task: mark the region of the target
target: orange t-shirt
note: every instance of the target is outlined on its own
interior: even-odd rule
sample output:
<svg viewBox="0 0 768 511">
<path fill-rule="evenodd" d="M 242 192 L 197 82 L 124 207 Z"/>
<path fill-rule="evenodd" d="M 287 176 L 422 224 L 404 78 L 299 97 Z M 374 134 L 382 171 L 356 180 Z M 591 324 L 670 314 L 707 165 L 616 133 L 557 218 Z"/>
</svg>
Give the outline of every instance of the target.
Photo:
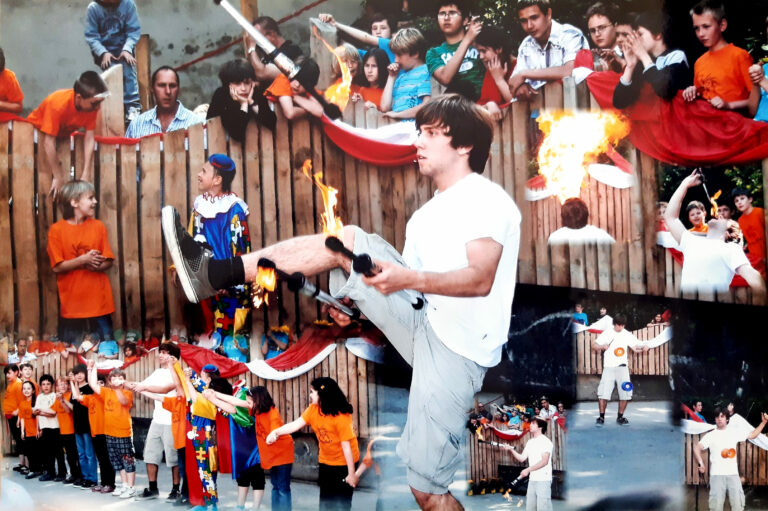
<svg viewBox="0 0 768 511">
<path fill-rule="evenodd" d="M 264 95 L 269 97 L 270 96 L 277 98 L 283 96 L 293 96 L 290 84 L 290 80 L 286 76 L 281 73 L 275 78 L 270 86 L 265 90 Z"/>
<path fill-rule="evenodd" d="M 54 343 L 50 341 L 40 340 L 35 340 L 30 343 L 28 347 L 28 351 L 34 353 L 45 354 L 54 351 Z"/>
<path fill-rule="evenodd" d="M 293 438 L 289 435 L 283 435 L 272 445 L 266 444 L 266 438 L 270 432 L 284 424 L 277 409 L 273 407 L 267 412 L 256 415 L 255 420 L 255 424 L 257 439 L 261 461 L 261 465 L 263 469 L 268 469 L 274 466 L 289 464 L 294 463 L 294 443 Z"/>
<path fill-rule="evenodd" d="M 358 92 L 362 95 L 364 101 L 369 101 L 375 104 L 377 109 L 380 109 L 382 95 L 383 93 L 383 89 L 372 87 L 360 87 Z"/>
<path fill-rule="evenodd" d="M 62 435 L 74 434 L 74 425 L 72 411 L 64 406 L 58 398 L 53 404 L 51 408 L 56 412 L 59 425 L 60 433 Z M 64 396 L 65 400 L 69 403 L 71 396 L 71 392 L 67 392 Z"/>
<path fill-rule="evenodd" d="M 179 396 L 173 397 L 165 397 L 162 402 L 163 408 L 170 411 L 172 420 L 171 429 L 174 441 L 174 448 L 179 449 L 184 448 L 186 444 L 186 422 L 187 409 L 186 398 Z"/>
<path fill-rule="evenodd" d="M 19 403 L 18 408 L 19 412 L 18 417 L 24 420 L 24 428 L 26 437 L 35 437 L 37 433 L 37 428 L 36 417 L 32 413 L 32 406 L 30 401 L 25 398 Z"/>
<path fill-rule="evenodd" d="M 83 395 L 82 404 L 88 408 L 89 414 L 89 421 L 91 436 L 104 435 L 105 431 L 104 402 L 95 394 Z M 101 390 L 105 390 L 103 386 Z"/>
<path fill-rule="evenodd" d="M 117 389 L 102 387 L 97 395 L 100 400 L 103 401 L 104 419 L 104 434 L 113 437 L 122 438 L 131 437 L 132 433 L 132 425 L 130 412 L 133 402 L 133 393 L 127 390 Z M 127 399 L 128 403 L 124 405 L 120 403 L 117 395 L 117 391 L 122 392 Z"/>
<path fill-rule="evenodd" d="M 53 92 L 26 118 L 40 131 L 54 137 L 67 137 L 73 132 L 83 128 L 88 132 L 95 129 L 98 110 L 87 112 L 78 111 L 75 107 L 75 93 L 73 89 L 64 89 Z"/>
<path fill-rule="evenodd" d="M 14 72 L 6 68 L 0 74 L 0 101 L 17 103 L 23 102 L 24 96 Z"/>
<path fill-rule="evenodd" d="M 6 390 L 2 403 L 3 412 L 6 417 L 10 418 L 13 412 L 18 409 L 19 404 L 23 398 L 22 389 L 23 382 L 18 378 L 11 384 L 10 384 Z"/>
<path fill-rule="evenodd" d="M 62 318 L 92 318 L 112 314 L 115 310 L 109 279 L 105 272 L 80 268 L 69 272 L 57 274 L 57 283 L 61 305 L 60 312 Z M 106 229 L 103 223 L 93 218 L 89 218 L 80 224 L 74 225 L 63 219 L 53 224 L 49 229 L 47 249 L 52 268 L 64 261 L 73 259 L 93 249 L 100 251 L 105 258 L 114 259 L 114 255 L 110 248 Z"/>
<path fill-rule="evenodd" d="M 312 404 L 302 413 L 302 417 L 309 426 L 311 426 L 317 437 L 319 444 L 319 463 L 334 466 L 347 466 L 341 445 L 341 441 L 349 441 L 352 449 L 353 459 L 355 463 L 359 461 L 359 452 L 357 438 L 353 428 L 351 414 L 339 414 L 335 416 L 327 416 L 322 414 L 318 405 Z"/>
<path fill-rule="evenodd" d="M 734 101 L 747 99 L 753 86 L 748 70 L 752 63 L 752 58 L 746 51 L 731 44 L 717 51 L 708 51 L 697 60 L 694 67 L 694 84 L 703 98 L 709 100 L 718 96 L 725 101 Z"/>
<path fill-rule="evenodd" d="M 739 217 L 738 222 L 747 243 L 747 247 L 750 257 L 758 261 L 766 257 L 765 220 L 765 212 L 763 208 L 753 207 L 752 212 L 748 214 L 743 214 Z"/>
<path fill-rule="evenodd" d="M 708 226 L 706 223 L 702 223 L 701 225 L 695 226 L 688 230 L 691 232 L 702 233 L 707 233 L 708 231 Z"/>
</svg>

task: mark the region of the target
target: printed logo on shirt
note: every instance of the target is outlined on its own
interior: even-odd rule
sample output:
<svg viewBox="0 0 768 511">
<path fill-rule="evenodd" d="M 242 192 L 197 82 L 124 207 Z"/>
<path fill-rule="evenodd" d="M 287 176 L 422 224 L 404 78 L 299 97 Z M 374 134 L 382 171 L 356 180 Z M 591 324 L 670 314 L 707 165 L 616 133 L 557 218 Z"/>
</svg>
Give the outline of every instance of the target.
<svg viewBox="0 0 768 511">
<path fill-rule="evenodd" d="M 726 448 L 721 451 L 721 457 L 726 459 L 731 458 L 735 458 L 736 456 L 736 450 L 733 448 Z"/>
<path fill-rule="evenodd" d="M 473 61 L 479 58 L 478 52 L 476 48 L 469 48 L 466 53 L 459 71 L 460 73 L 473 67 Z M 446 65 L 456 52 L 446 52 L 441 55 L 441 58 Z M 468 63 L 469 66 L 465 68 Z"/>
<path fill-rule="evenodd" d="M 328 432 L 325 428 L 320 427 L 316 431 L 316 435 L 320 443 L 330 443 L 333 441 L 332 440 Z"/>
<path fill-rule="evenodd" d="M 620 347 L 614 350 L 614 354 L 618 357 L 622 357 L 625 353 L 625 352 L 624 348 Z"/>
</svg>

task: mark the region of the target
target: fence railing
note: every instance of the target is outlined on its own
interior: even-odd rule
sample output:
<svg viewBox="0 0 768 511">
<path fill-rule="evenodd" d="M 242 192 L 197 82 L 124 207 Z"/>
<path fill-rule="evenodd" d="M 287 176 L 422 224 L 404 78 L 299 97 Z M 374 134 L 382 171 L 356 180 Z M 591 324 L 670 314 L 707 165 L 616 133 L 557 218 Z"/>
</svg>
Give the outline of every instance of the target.
<svg viewBox="0 0 768 511">
<path fill-rule="evenodd" d="M 628 365 L 631 375 L 658 375 L 665 376 L 669 375 L 669 341 L 646 352 L 638 353 L 630 350 L 628 356 Z M 591 342 L 600 335 L 586 331 L 575 334 L 576 354 L 576 375 L 601 375 L 603 368 L 603 352 L 596 352 L 591 349 Z M 653 325 L 631 332 L 641 341 L 651 340 L 661 333 L 667 327 L 662 325 Z"/>
</svg>

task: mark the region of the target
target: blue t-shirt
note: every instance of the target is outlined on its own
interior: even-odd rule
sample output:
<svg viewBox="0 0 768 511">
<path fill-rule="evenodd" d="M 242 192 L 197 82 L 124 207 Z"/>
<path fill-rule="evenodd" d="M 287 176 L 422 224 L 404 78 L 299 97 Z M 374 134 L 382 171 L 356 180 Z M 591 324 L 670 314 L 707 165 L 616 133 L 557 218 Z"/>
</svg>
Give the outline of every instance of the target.
<svg viewBox="0 0 768 511">
<path fill-rule="evenodd" d="M 427 65 L 423 64 L 412 69 L 401 73 L 396 79 L 393 87 L 392 112 L 398 112 L 403 111 L 419 105 L 423 102 L 423 97 L 431 95 L 431 86 L 430 75 Z"/>
<path fill-rule="evenodd" d="M 98 349 L 98 353 L 107 356 L 114 356 L 118 355 L 119 349 L 117 342 L 113 340 L 106 340 L 100 342 Z"/>
<path fill-rule="evenodd" d="M 587 314 L 582 312 L 583 313 L 574 313 L 573 316 L 573 321 L 576 323 L 583 325 L 588 325 L 588 319 Z"/>
<path fill-rule="evenodd" d="M 235 345 L 233 337 L 228 335 L 224 339 L 222 346 L 222 350 L 228 358 L 234 360 L 245 363 L 247 362 L 247 355 L 242 353 Z M 243 335 L 237 335 L 237 341 L 241 348 L 248 348 L 248 341 Z"/>
<path fill-rule="evenodd" d="M 760 92 L 761 96 L 757 112 L 754 119 L 757 121 L 768 122 L 768 93 L 760 86 Z M 763 68 L 764 76 L 768 77 L 768 64 L 764 64 Z"/>
<path fill-rule="evenodd" d="M 389 58 L 390 63 L 395 63 L 395 55 L 390 48 L 390 39 L 384 38 L 378 38 L 378 48 L 379 48 L 385 51 Z M 368 50 L 358 49 L 358 52 L 362 61 L 364 57 Z"/>
<path fill-rule="evenodd" d="M 279 355 L 285 351 L 285 350 L 280 349 L 277 345 L 272 339 L 268 339 L 264 334 L 262 337 L 262 347 L 266 342 L 268 346 L 268 351 L 264 358 L 266 360 L 273 358 Z M 286 333 L 278 331 L 276 332 L 272 331 L 271 335 L 278 339 L 281 343 L 285 343 L 287 347 L 290 342 L 290 337 Z"/>
</svg>

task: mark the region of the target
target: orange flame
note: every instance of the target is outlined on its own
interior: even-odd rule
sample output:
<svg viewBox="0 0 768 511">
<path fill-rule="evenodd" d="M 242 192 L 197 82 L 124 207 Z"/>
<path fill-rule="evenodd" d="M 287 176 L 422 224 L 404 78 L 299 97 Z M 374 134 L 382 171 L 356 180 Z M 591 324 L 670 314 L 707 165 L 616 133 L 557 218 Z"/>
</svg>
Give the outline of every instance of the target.
<svg viewBox="0 0 768 511">
<path fill-rule="evenodd" d="M 275 269 L 259 266 L 257 269 L 257 274 L 252 291 L 252 300 L 254 307 L 259 308 L 263 304 L 269 307 L 269 292 L 274 292 L 276 285 L 277 278 Z"/>
<path fill-rule="evenodd" d="M 722 190 L 718 190 L 710 199 L 711 207 L 712 205 L 711 213 L 713 218 L 718 218 L 718 206 L 717 199 L 721 196 L 722 192 Z"/>
<path fill-rule="evenodd" d="M 587 173 L 586 166 L 596 158 L 629 134 L 629 123 L 617 113 L 608 111 L 559 111 L 543 111 L 537 120 L 540 128 L 545 136 L 538 153 L 539 173 L 546 179 L 548 187 L 554 192 L 562 203 L 568 198 L 578 197 Z"/>
<path fill-rule="evenodd" d="M 329 51 L 334 54 L 342 74 L 342 79 L 340 83 L 332 85 L 325 91 L 325 98 L 331 103 L 335 104 L 343 111 L 348 103 L 350 95 L 352 80 L 352 76 L 348 67 L 341 57 L 336 52 L 333 47 L 328 44 L 319 34 L 316 26 L 313 26 L 313 35 L 318 38 Z"/>
<path fill-rule="evenodd" d="M 324 211 L 321 216 L 323 223 L 323 233 L 331 236 L 335 236 L 343 241 L 343 224 L 340 218 L 336 216 L 335 209 L 337 202 L 337 196 L 338 190 L 332 187 L 326 185 L 322 182 L 323 174 L 322 172 L 311 173 L 312 167 L 312 163 L 308 158 L 304 163 L 302 167 L 302 171 L 307 178 L 314 181 L 318 188 L 320 189 L 324 205 Z"/>
</svg>

